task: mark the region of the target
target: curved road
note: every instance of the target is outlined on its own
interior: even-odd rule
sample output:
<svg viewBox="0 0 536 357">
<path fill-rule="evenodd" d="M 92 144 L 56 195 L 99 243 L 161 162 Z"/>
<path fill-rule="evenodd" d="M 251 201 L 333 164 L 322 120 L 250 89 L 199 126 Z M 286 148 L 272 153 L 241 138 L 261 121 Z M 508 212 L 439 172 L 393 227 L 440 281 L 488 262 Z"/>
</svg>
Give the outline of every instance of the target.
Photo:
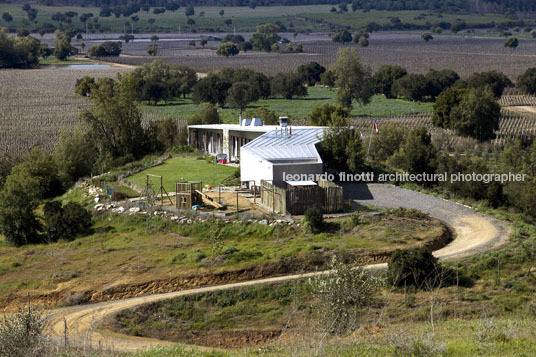
<svg viewBox="0 0 536 357">
<path fill-rule="evenodd" d="M 476 212 L 468 207 L 425 194 L 384 184 L 347 184 L 344 188 L 345 199 L 351 199 L 360 204 L 392 208 L 402 207 L 418 209 L 442 221 L 449 226 L 456 238 L 448 245 L 434 252 L 435 256 L 442 260 L 451 260 L 478 254 L 497 248 L 506 242 L 512 230 L 506 224 L 493 218 Z M 68 339 L 74 339 L 78 343 L 83 343 L 119 351 L 130 352 L 154 347 L 158 345 L 173 345 L 173 343 L 149 338 L 127 336 L 98 328 L 104 319 L 123 310 L 145 304 L 177 297 L 213 291 L 230 289 L 252 285 L 297 279 L 330 272 L 319 272 L 261 279 L 245 282 L 180 291 L 72 307 L 51 311 L 47 317 L 45 333 L 63 343 L 65 322 L 67 326 Z M 384 270 L 388 264 L 367 265 L 369 270 Z"/>
</svg>

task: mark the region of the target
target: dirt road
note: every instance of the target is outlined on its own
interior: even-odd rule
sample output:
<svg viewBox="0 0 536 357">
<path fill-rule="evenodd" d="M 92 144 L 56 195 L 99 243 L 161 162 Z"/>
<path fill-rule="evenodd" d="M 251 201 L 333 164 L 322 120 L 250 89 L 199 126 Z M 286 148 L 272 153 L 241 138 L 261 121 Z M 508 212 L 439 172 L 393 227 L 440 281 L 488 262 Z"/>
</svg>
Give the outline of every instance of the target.
<svg viewBox="0 0 536 357">
<path fill-rule="evenodd" d="M 510 234 L 511 230 L 507 225 L 491 217 L 480 214 L 467 207 L 432 196 L 388 185 L 370 184 L 372 185 L 345 185 L 345 199 L 352 199 L 361 204 L 395 208 L 400 207 L 419 209 L 445 222 L 452 230 L 456 238 L 448 245 L 433 254 L 443 260 L 457 259 L 481 253 L 498 247 L 506 242 Z M 173 343 L 147 338 L 121 335 L 98 327 L 105 318 L 124 310 L 147 303 L 155 302 L 177 297 L 219 290 L 223 290 L 259 284 L 270 283 L 302 278 L 329 272 L 321 272 L 269 278 L 219 286 L 207 287 L 169 293 L 159 294 L 67 308 L 51 311 L 47 317 L 46 334 L 59 341 L 63 341 L 65 319 L 68 335 L 71 340 L 120 351 L 130 352 L 153 347 L 157 345 L 169 345 Z M 367 269 L 380 271 L 387 268 L 387 264 L 367 265 Z"/>
</svg>

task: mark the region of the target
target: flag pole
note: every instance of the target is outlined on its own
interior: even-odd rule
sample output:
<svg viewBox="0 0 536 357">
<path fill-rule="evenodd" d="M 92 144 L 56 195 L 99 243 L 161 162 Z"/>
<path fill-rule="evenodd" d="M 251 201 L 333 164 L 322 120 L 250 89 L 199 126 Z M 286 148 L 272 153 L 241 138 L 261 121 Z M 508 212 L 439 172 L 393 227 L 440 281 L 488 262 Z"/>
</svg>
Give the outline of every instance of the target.
<svg viewBox="0 0 536 357">
<path fill-rule="evenodd" d="M 371 126 L 371 131 L 370 135 L 368 148 L 367 151 L 367 157 L 368 159 L 369 155 L 371 144 L 372 139 L 373 135 L 374 126 Z"/>
</svg>

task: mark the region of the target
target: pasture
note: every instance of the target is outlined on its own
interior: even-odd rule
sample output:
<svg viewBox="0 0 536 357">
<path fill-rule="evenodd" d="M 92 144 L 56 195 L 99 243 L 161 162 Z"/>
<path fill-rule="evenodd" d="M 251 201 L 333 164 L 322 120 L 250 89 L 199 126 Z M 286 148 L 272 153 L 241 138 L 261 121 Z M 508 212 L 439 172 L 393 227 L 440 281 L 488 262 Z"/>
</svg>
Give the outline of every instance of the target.
<svg viewBox="0 0 536 357">
<path fill-rule="evenodd" d="M 50 6 L 33 5 L 38 11 L 37 18 L 33 24 L 29 24 L 26 13 L 22 9 L 22 4 L 0 4 L 0 12 L 8 12 L 13 16 L 13 21 L 8 23 L 0 18 L 0 26 L 13 26 L 18 28 L 23 27 L 27 28 L 40 27 L 46 23 L 59 24 L 55 21 L 51 20 L 51 16 L 58 12 L 66 12 L 71 11 L 76 12 L 80 15 L 84 13 L 91 13 L 95 15 L 87 22 L 94 28 L 96 33 L 104 32 L 122 33 L 125 29 L 137 33 L 160 32 L 181 32 L 203 31 L 209 28 L 216 32 L 227 31 L 254 31 L 256 26 L 262 23 L 279 21 L 286 27 L 300 31 L 310 30 L 315 31 L 327 30 L 328 26 L 317 24 L 297 16 L 297 14 L 311 11 L 328 13 L 331 6 L 325 5 L 301 6 L 282 6 L 260 7 L 253 9 L 246 7 L 195 7 L 195 14 L 191 17 L 196 23 L 188 26 L 184 7 L 172 12 L 168 11 L 162 14 L 154 15 L 152 7 L 149 12 L 141 11 L 135 14 L 140 19 L 132 25 L 125 26 L 125 22 L 131 21 L 130 17 L 123 17 L 117 18 L 113 16 L 99 18 L 100 7 Z M 77 18 L 72 18 L 72 25 L 85 30 L 85 25 Z M 228 25 L 223 22 L 227 20 L 232 20 L 232 24 Z M 223 17 L 218 13 L 224 9 Z M 153 24 L 149 23 L 150 18 L 154 20 Z M 94 17 L 98 17 L 98 22 L 94 21 Z"/>
<path fill-rule="evenodd" d="M 263 99 L 249 104 L 247 110 L 255 110 L 255 108 L 264 107 L 276 113 L 276 115 L 286 115 L 295 120 L 305 121 L 307 116 L 315 105 L 327 103 L 335 104 L 337 102 L 335 90 L 331 90 L 325 87 L 317 86 L 312 87 L 308 87 L 308 95 L 304 97 L 296 97 L 290 101 L 283 98 L 275 98 Z M 433 102 L 412 102 L 400 99 L 386 99 L 382 94 L 373 96 L 370 104 L 363 106 L 354 101 L 354 107 L 350 114 L 353 116 L 379 116 L 402 115 L 421 113 L 431 113 L 433 110 Z M 183 118 L 188 118 L 201 110 L 202 104 L 196 104 L 191 101 L 190 96 L 185 99 L 177 99 L 161 105 L 151 106 L 145 105 L 144 109 L 147 113 Z M 239 115 L 239 110 L 226 107 L 220 113 L 221 122 L 225 123 L 237 123 Z"/>
<path fill-rule="evenodd" d="M 358 30 L 364 27 L 369 23 L 374 22 L 380 25 L 393 24 L 391 19 L 398 18 L 400 22 L 422 26 L 429 26 L 429 24 L 437 24 L 441 22 L 455 23 L 456 22 L 465 22 L 468 27 L 493 23 L 499 24 L 513 21 L 502 14 L 451 13 L 429 12 L 422 10 L 398 11 L 380 11 L 372 10 L 368 12 L 359 12 L 335 13 L 323 11 L 317 13 L 313 7 L 310 11 L 298 14 L 299 16 L 305 18 L 337 25 L 348 26 L 354 30 Z"/>
</svg>

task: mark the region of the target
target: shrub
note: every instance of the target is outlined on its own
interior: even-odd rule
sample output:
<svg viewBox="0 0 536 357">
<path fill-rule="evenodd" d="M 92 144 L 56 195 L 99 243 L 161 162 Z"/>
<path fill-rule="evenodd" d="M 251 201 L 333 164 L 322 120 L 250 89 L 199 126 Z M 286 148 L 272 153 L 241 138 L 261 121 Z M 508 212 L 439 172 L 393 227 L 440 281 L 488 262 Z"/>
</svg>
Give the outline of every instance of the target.
<svg viewBox="0 0 536 357">
<path fill-rule="evenodd" d="M 0 356 L 25 357 L 39 356 L 46 355 L 46 346 L 44 336 L 41 334 L 44 326 L 44 320 L 40 313 L 34 310 L 21 308 L 17 313 L 4 317 L 0 323 Z"/>
<path fill-rule="evenodd" d="M 50 241 L 56 241 L 61 239 L 68 240 L 72 240 L 80 233 L 87 232 L 92 223 L 91 213 L 77 203 L 71 202 L 62 207 L 60 202 L 56 201 L 46 202 L 44 209 L 44 217 L 47 236 Z"/>
<path fill-rule="evenodd" d="M 305 211 L 304 215 L 304 219 L 306 224 L 313 233 L 317 233 L 321 232 L 324 224 L 322 211 L 319 207 L 315 206 L 312 206 Z"/>
<path fill-rule="evenodd" d="M 113 201 L 121 201 L 126 199 L 127 197 L 128 196 L 124 193 L 119 191 L 116 191 L 112 194 L 111 199 Z"/>
<path fill-rule="evenodd" d="M 429 251 L 424 248 L 415 248 L 417 249 L 403 250 L 396 250 L 392 255 L 388 264 L 388 275 L 389 281 L 392 285 L 401 286 L 415 286 L 418 288 L 422 287 L 427 281 L 431 281 L 436 275 L 440 266 L 436 258 Z"/>
<path fill-rule="evenodd" d="M 382 284 L 381 280 L 370 275 L 371 274 L 360 267 L 356 268 L 345 264 L 339 263 L 334 258 L 330 266 L 334 273 L 327 275 L 321 275 L 309 280 L 314 295 L 318 300 L 318 310 L 320 327 L 330 333 L 342 333 L 351 331 L 355 329 L 363 312 L 363 308 L 372 302 L 376 292 Z"/>
</svg>

